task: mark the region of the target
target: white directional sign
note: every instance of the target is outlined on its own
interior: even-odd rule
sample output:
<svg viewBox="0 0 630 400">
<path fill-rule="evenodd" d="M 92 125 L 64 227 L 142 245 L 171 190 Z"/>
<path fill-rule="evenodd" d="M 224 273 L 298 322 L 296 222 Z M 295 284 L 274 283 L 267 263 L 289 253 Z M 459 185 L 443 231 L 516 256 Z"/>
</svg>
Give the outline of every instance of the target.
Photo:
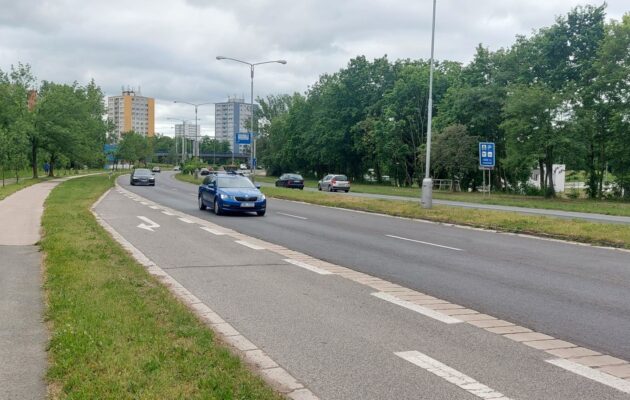
<svg viewBox="0 0 630 400">
<path fill-rule="evenodd" d="M 161 226 L 148 218 L 143 216 L 136 216 L 147 224 L 143 223 L 142 223 L 137 226 L 138 228 L 145 229 L 149 231 L 154 232 L 153 228 L 158 228 Z"/>
</svg>

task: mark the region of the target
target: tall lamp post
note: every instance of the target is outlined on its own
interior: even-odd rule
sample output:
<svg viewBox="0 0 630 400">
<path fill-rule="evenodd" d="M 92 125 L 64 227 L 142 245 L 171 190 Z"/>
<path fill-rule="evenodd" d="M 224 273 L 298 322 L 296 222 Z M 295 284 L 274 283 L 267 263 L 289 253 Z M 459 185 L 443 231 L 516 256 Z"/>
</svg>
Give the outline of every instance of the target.
<svg viewBox="0 0 630 400">
<path fill-rule="evenodd" d="M 196 104 L 183 101 L 174 101 L 174 103 L 178 103 L 190 105 L 194 107 L 195 109 L 195 130 L 196 128 L 195 137 L 195 144 L 193 150 L 193 157 L 195 157 L 199 158 L 199 141 L 198 137 L 200 130 L 198 123 L 198 107 L 201 106 L 206 105 L 213 104 L 212 102 L 208 102 Z"/>
<path fill-rule="evenodd" d="M 434 49 L 435 27 L 436 5 L 436 0 L 433 0 L 432 34 L 431 41 L 430 75 L 428 106 L 428 117 L 427 140 L 426 154 L 425 177 L 422 183 L 422 196 L 421 203 L 423 208 L 430 209 L 432 206 L 432 189 L 433 185 L 432 180 L 430 177 L 430 164 L 431 144 L 432 122 L 432 108 L 433 104 L 432 95 L 433 83 L 434 61 Z"/>
<path fill-rule="evenodd" d="M 184 164 L 186 157 L 187 146 L 186 143 L 186 124 L 187 120 L 184 119 L 174 118 L 169 117 L 168 120 L 173 120 L 182 122 L 182 148 L 181 150 L 182 164 Z M 176 129 L 175 131 L 175 136 L 176 134 Z M 177 138 L 174 139 L 177 140 Z"/>
<path fill-rule="evenodd" d="M 254 78 L 254 74 L 255 66 L 264 64 L 275 63 L 285 64 L 288 62 L 285 60 L 277 60 L 267 61 L 255 63 L 251 63 L 241 60 L 228 57 L 221 56 L 217 56 L 216 59 L 219 60 L 229 60 L 245 64 L 250 66 L 251 78 L 251 137 L 252 149 L 250 153 L 250 167 L 252 179 L 254 179 L 255 173 L 256 147 L 256 139 L 254 133 L 254 102 L 253 98 Z"/>
</svg>

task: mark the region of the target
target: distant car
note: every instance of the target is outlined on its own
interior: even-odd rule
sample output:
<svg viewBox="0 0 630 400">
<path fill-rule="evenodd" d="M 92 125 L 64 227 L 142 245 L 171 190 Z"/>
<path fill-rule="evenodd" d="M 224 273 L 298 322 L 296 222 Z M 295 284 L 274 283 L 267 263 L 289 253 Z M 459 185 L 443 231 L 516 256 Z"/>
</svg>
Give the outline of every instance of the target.
<svg viewBox="0 0 630 400">
<path fill-rule="evenodd" d="M 130 177 L 130 183 L 132 186 L 139 185 L 144 185 L 155 186 L 155 177 L 149 169 L 141 168 L 136 168 L 132 173 Z"/>
<path fill-rule="evenodd" d="M 245 170 L 249 169 L 247 165 L 248 164 L 240 164 L 239 169 L 244 170 Z"/>
<path fill-rule="evenodd" d="M 173 167 L 173 171 L 180 171 L 180 166 L 177 165 Z"/>
<path fill-rule="evenodd" d="M 302 176 L 298 174 L 287 173 L 280 176 L 278 180 L 276 180 L 275 185 L 277 187 L 296 188 L 302 190 L 304 187 L 304 180 Z"/>
<path fill-rule="evenodd" d="M 205 168 L 201 168 L 199 172 L 199 175 L 204 176 L 205 176 L 210 174 L 210 170 L 209 169 L 204 167 Z"/>
<path fill-rule="evenodd" d="M 346 193 L 350 191 L 351 184 L 346 175 L 328 174 L 318 182 L 318 190 L 325 190 L 330 192 L 342 190 L 346 192 Z"/>
<path fill-rule="evenodd" d="M 161 168 L 158 166 L 154 166 L 151 171 L 154 173 L 159 173 L 161 172 Z"/>
<path fill-rule="evenodd" d="M 220 215 L 227 212 L 256 212 L 258 216 L 264 216 L 266 211 L 266 197 L 249 179 L 241 175 L 231 173 L 211 174 L 205 177 L 198 190 L 198 205 L 200 210 L 204 210 L 210 206 L 216 215 Z"/>
</svg>

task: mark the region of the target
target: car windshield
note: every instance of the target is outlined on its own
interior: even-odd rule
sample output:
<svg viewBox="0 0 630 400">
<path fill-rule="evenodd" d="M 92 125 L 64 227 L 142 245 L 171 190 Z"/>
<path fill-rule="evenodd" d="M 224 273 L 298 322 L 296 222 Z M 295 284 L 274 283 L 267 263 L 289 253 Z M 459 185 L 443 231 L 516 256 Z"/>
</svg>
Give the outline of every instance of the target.
<svg viewBox="0 0 630 400">
<path fill-rule="evenodd" d="M 244 177 L 240 176 L 233 176 L 231 177 L 220 177 L 216 180 L 218 181 L 217 186 L 220 188 L 255 188 L 254 184 L 248 179 Z"/>
<path fill-rule="evenodd" d="M 301 175 L 293 174 L 288 174 L 287 176 L 286 174 L 286 179 L 298 180 L 302 180 L 303 179 Z"/>
<path fill-rule="evenodd" d="M 348 180 L 347 176 L 343 175 L 338 175 L 333 178 L 340 181 L 346 181 Z"/>
<path fill-rule="evenodd" d="M 134 171 L 134 175 L 139 176 L 148 176 L 153 175 L 150 173 L 152 172 L 147 169 L 137 169 Z"/>
</svg>

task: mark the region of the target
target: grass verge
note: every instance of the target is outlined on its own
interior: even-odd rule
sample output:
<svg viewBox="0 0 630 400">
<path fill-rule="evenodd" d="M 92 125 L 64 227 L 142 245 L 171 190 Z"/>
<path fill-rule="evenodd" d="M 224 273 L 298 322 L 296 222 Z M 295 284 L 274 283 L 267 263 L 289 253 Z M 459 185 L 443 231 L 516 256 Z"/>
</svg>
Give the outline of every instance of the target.
<svg viewBox="0 0 630 400">
<path fill-rule="evenodd" d="M 572 199 L 562 198 L 546 199 L 541 197 L 498 193 L 500 192 L 490 194 L 458 192 L 447 192 L 433 191 L 433 199 L 467 202 L 472 203 L 521 207 L 604 214 L 623 216 L 630 216 L 630 203 L 619 201 L 609 201 L 582 199 Z M 397 187 L 388 185 L 352 183 L 352 192 L 420 198 L 421 194 L 419 187 Z M 257 181 L 273 183 L 278 179 L 274 177 L 255 177 Z M 311 180 L 305 180 L 306 187 L 317 188 L 317 181 Z"/>
<path fill-rule="evenodd" d="M 97 223 L 88 209 L 103 192 L 112 186 L 114 181 L 104 176 L 92 176 L 65 182 L 54 189 L 47 200 L 43 220 L 44 236 L 41 244 L 44 252 L 46 269 L 45 286 L 48 303 L 46 316 L 52 330 L 49 348 L 50 365 L 48 376 L 53 398 L 72 399 L 113 398 L 118 399 L 277 399 L 281 398 L 250 372 L 240 360 L 219 344 L 212 333 L 123 250 Z"/>
<path fill-rule="evenodd" d="M 547 217 L 523 215 L 511 212 L 506 212 L 468 209 L 459 207 L 435 206 L 429 210 L 421 208 L 418 204 L 404 201 L 369 199 L 340 195 L 332 195 L 324 193 L 302 191 L 264 186 L 263 190 L 266 195 L 276 198 L 300 201 L 327 206 L 338 207 L 403 217 L 414 218 L 446 223 L 450 223 L 509 232 L 529 234 L 600 245 L 630 249 L 630 225 L 594 223 L 579 220 L 569 220 Z"/>
</svg>

